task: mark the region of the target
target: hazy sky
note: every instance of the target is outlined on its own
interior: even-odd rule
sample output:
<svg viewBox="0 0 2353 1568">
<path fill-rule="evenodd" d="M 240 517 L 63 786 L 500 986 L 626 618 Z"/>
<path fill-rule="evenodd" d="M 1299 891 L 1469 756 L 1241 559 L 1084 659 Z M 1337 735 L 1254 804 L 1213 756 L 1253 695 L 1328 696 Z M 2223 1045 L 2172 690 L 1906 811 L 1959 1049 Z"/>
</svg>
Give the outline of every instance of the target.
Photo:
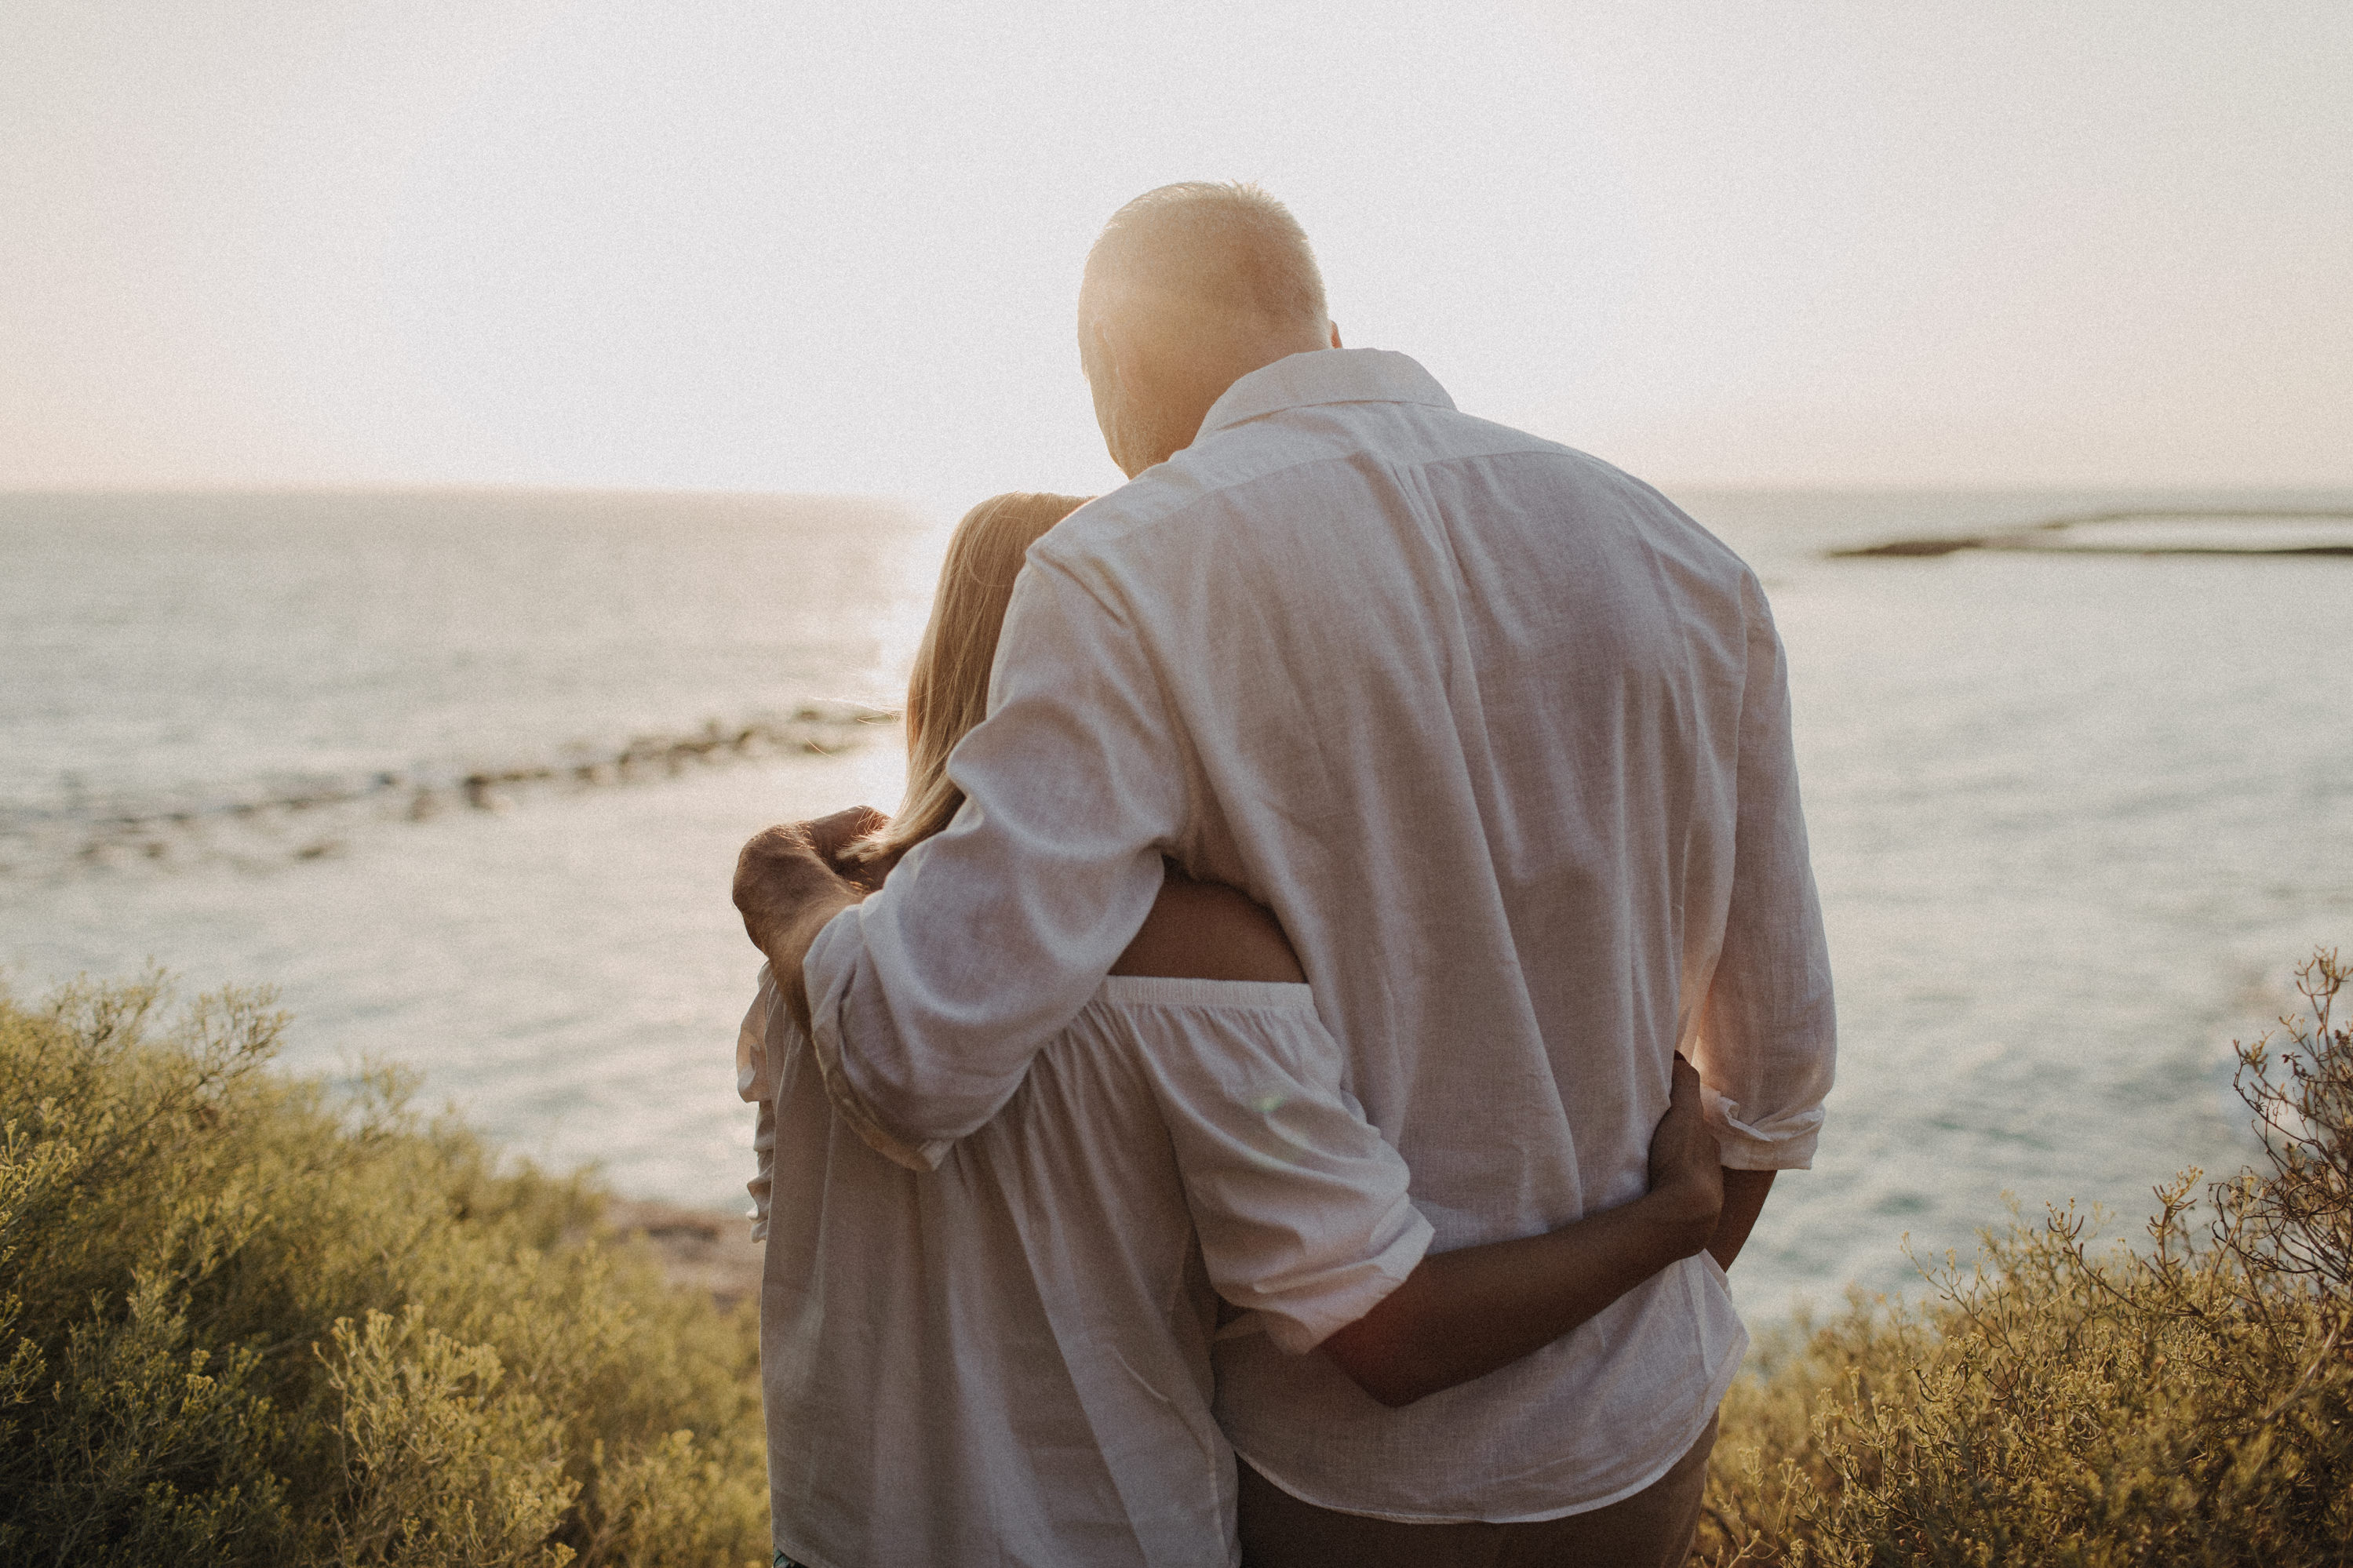
<svg viewBox="0 0 2353 1568">
<path fill-rule="evenodd" d="M 1012 487 L 1092 490 L 1113 483 L 1076 364 L 1071 317 L 1083 250 L 1110 210 L 1144 188 L 1178 178 L 1255 178 L 1292 204 L 1317 245 L 1345 335 L 1419 356 L 1469 409 L 1556 437 L 1665 482 L 1910 484 L 2353 484 L 2353 5 L 2336 0 L 1622 3 L 887 4 L 0 0 L 0 486 L 213 483 L 523 482 L 875 491 L 955 501 Z"/>
</svg>

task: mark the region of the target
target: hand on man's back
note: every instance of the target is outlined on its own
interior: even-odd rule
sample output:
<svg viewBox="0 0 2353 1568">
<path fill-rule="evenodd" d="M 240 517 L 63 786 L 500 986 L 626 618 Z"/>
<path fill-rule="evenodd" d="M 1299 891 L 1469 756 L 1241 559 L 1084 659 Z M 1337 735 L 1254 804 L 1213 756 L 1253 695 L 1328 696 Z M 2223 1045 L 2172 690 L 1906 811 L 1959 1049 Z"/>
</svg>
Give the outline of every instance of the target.
<svg viewBox="0 0 2353 1568">
<path fill-rule="evenodd" d="M 1716 1228 L 1725 1196 L 1718 1142 L 1703 1118 L 1703 1087 L 1697 1069 L 1679 1052 L 1673 1057 L 1671 1103 L 1655 1130 L 1649 1152 L 1650 1194 L 1672 1224 L 1694 1237 L 1688 1250 L 1694 1253 L 1706 1245 Z"/>
</svg>

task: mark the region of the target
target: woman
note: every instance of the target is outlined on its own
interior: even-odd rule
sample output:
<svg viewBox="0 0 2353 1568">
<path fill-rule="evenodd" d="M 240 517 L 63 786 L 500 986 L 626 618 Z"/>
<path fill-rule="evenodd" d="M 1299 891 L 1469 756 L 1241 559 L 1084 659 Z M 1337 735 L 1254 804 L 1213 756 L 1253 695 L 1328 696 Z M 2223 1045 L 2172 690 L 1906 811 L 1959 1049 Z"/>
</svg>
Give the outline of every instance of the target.
<svg viewBox="0 0 2353 1568">
<path fill-rule="evenodd" d="M 1189 881 L 1173 868 L 1157 904 L 1094 1000 L 1036 1059 L 1022 1087 L 990 1123 L 947 1150 L 936 1170 L 903 1169 L 865 1145 L 827 1097 L 820 1068 L 765 974 L 738 1045 L 741 1092 L 760 1106 L 754 1199 L 767 1241 L 761 1336 L 778 1561 L 820 1568 L 978 1563 L 1229 1567 L 1238 1561 L 1235 1458 L 1209 1415 L 1212 1335 L 1265 1331 L 1285 1352 L 1329 1353 L 1375 1397 L 1398 1405 L 1494 1369 L 1567 1331 L 1661 1267 L 1707 1245 L 1720 1200 L 1714 1143 L 1699 1121 L 1696 1076 L 1679 1063 L 1672 1106 L 1652 1146 L 1652 1192 L 1634 1204 L 1541 1236 L 1425 1258 L 1432 1231 L 1407 1199 L 1407 1171 L 1345 1090 L 1342 1049 L 1321 1025 L 1297 961 L 1273 917 L 1233 889 Z M 962 798 L 945 772 L 948 753 L 986 711 L 987 671 L 1027 547 L 1082 502 L 1074 498 L 1014 494 L 982 503 L 958 524 L 910 686 L 906 804 L 893 823 L 844 852 L 845 870 L 876 881 L 955 816 Z"/>
</svg>

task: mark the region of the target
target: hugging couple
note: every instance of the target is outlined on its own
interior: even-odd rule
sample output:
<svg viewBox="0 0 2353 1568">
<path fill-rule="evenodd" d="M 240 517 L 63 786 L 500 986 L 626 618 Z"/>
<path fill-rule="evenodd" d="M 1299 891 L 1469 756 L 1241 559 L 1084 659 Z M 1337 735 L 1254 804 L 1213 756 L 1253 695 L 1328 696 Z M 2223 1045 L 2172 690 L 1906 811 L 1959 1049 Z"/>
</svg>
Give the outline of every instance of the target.
<svg viewBox="0 0 2353 1568">
<path fill-rule="evenodd" d="M 966 515 L 951 545 L 905 709 L 911 776 L 896 819 L 860 809 L 761 833 L 740 857 L 734 900 L 768 964 L 739 1047 L 739 1081 L 758 1108 L 756 1199 L 767 1237 L 761 1330 L 776 1560 L 815 1568 L 1674 1565 L 1689 1553 L 1719 1404 L 1746 1344 L 1725 1278 L 1778 1171 L 1809 1164 L 1832 1072 L 1832 992 L 1794 771 L 1784 655 L 1755 574 L 1654 489 L 1582 453 L 1466 416 L 1411 358 L 1341 345 L 1305 237 L 1284 207 L 1254 187 L 1186 183 L 1149 192 L 1116 213 L 1089 255 L 1078 311 L 1081 359 L 1123 488 L 1096 499 L 1004 495 Z"/>
</svg>

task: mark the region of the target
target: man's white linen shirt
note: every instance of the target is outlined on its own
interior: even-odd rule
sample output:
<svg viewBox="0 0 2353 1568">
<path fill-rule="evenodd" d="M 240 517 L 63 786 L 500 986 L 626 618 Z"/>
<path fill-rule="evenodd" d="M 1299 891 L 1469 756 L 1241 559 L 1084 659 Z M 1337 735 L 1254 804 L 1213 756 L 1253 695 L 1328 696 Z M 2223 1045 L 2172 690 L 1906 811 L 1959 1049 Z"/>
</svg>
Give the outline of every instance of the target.
<svg viewBox="0 0 2353 1568">
<path fill-rule="evenodd" d="M 967 802 L 949 828 L 913 851 L 882 890 L 830 922 L 806 960 L 818 1053 L 843 1110 L 875 1146 L 921 1163 L 987 1121 L 1018 1086 L 1034 1052 L 1082 1008 L 1153 903 L 1166 851 L 1197 876 L 1239 886 L 1278 913 L 1350 1066 L 1350 1089 L 1411 1169 L 1411 1197 L 1445 1249 L 1541 1232 L 1641 1195 L 1678 1047 L 1698 1065 L 1725 1165 L 1776 1170 L 1809 1164 L 1831 1077 L 1834 1027 L 1829 965 L 1798 796 L 1784 656 L 1757 579 L 1734 553 L 1654 490 L 1588 455 L 1461 414 L 1418 363 L 1385 351 L 1334 350 L 1291 356 L 1238 380 L 1210 410 L 1193 446 L 1067 519 L 1031 549 L 1003 628 L 986 718 L 948 764 Z M 1746 1344 L 1721 1272 L 1704 1253 L 1656 1275 L 1571 1334 L 1505 1369 L 1394 1411 L 1377 1405 L 1322 1355 L 1285 1355 L 1260 1333 L 1219 1342 L 1219 1413 L 1239 1452 L 1294 1496 L 1342 1510 L 1414 1520 L 1535 1520 L 1599 1508 L 1655 1480 L 1697 1439 Z"/>
</svg>

